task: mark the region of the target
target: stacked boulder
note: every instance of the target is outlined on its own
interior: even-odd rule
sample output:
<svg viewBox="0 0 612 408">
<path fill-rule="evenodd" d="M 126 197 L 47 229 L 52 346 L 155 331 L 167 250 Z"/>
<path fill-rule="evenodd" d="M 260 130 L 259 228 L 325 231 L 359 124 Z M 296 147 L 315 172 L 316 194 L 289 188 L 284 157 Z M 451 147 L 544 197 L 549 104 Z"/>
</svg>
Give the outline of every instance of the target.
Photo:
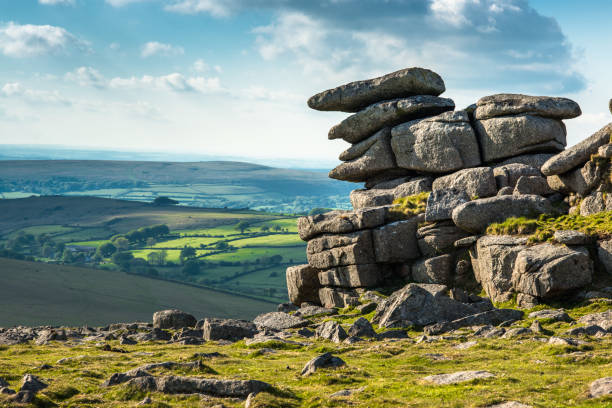
<svg viewBox="0 0 612 408">
<path fill-rule="evenodd" d="M 599 201 L 590 207 L 606 209 L 607 196 L 602 192 L 607 167 L 598 166 L 591 154 L 612 157 L 612 147 L 600 147 L 609 142 L 610 129 L 606 127 L 586 141 L 583 146 L 565 151 L 566 129 L 562 120 L 574 118 L 582 114 L 578 104 L 566 98 L 542 97 L 513 94 L 499 94 L 485 97 L 464 110 L 456 111 L 454 101 L 438 96 L 446 90 L 439 74 L 423 68 L 408 68 L 378 78 L 350 83 L 315 95 L 307 102 L 312 109 L 353 113 L 329 131 L 329 139 L 342 139 L 353 144 L 340 155 L 341 164 L 330 172 L 330 178 L 365 183 L 365 188 L 354 190 L 350 197 L 354 210 L 332 212 L 300 218 L 298 222 L 299 236 L 307 242 L 308 264 L 287 269 L 287 278 L 290 300 L 296 304 L 311 302 L 330 307 L 344 307 L 358 304 L 360 295 L 370 288 L 397 287 L 407 283 L 444 285 L 469 291 L 483 288 L 493 301 L 504 301 L 518 293 L 523 304 L 558 295 L 590 284 L 594 266 L 586 247 L 578 245 L 560 247 L 549 244 L 532 249 L 522 237 L 482 236 L 489 225 L 508 218 L 560 212 L 569 203 L 570 181 L 579 178 L 572 173 L 597 174 L 597 183 L 589 179 L 590 189 L 580 192 L 595 194 Z M 403 211 L 401 198 L 422 199 L 422 210 Z"/>
</svg>

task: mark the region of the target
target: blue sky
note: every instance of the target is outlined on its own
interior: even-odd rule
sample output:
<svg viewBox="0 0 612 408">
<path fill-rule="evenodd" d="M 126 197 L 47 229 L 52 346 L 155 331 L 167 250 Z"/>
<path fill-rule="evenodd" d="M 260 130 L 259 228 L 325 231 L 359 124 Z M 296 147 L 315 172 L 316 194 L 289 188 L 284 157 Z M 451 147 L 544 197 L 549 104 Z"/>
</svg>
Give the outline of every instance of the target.
<svg viewBox="0 0 612 408">
<path fill-rule="evenodd" d="M 261 162 L 280 159 L 284 165 L 308 167 L 332 167 L 346 145 L 341 141 L 327 141 L 327 130 L 346 114 L 309 111 L 305 102 L 310 95 L 333 86 L 411 66 L 424 66 L 442 74 L 450 96 L 461 109 L 485 95 L 502 92 L 568 96 L 581 104 L 584 116 L 567 122 L 569 144 L 576 143 L 610 121 L 607 103 L 612 94 L 609 18 L 612 13 L 612 2 L 599 0 L 585 2 L 538 0 L 97 0 L 0 0 L 0 144 L 36 144 L 167 152 L 248 158 Z"/>
</svg>

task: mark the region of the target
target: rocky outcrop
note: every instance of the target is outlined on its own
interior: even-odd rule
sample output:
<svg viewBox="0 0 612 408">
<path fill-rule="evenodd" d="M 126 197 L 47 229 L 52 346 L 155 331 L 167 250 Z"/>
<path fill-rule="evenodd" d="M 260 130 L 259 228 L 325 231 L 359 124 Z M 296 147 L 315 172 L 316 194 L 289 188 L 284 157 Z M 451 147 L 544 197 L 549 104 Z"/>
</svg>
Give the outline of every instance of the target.
<svg viewBox="0 0 612 408">
<path fill-rule="evenodd" d="M 163 329 L 179 329 L 191 327 L 195 327 L 197 321 L 195 317 L 191 315 L 176 309 L 168 310 L 160 311 L 156 312 L 153 316 L 153 327 Z"/>
<path fill-rule="evenodd" d="M 296 304 L 307 298 L 327 307 L 358 306 L 360 296 L 367 288 L 398 287 L 408 284 L 444 284 L 454 289 L 450 301 L 460 301 L 457 310 L 472 309 L 469 292 L 483 289 L 494 302 L 504 302 L 515 297 L 520 307 L 531 307 L 552 297 L 571 296 L 576 290 L 590 287 L 595 268 L 612 271 L 612 258 L 607 243 L 576 236 L 571 231 L 555 235 L 552 244 L 529 246 L 525 236 L 479 236 L 508 228 L 504 225 L 489 229 L 490 224 L 503 222 L 511 217 L 537 218 L 564 214 L 568 211 L 585 215 L 612 209 L 612 183 L 609 179 L 612 146 L 609 125 L 577 145 L 565 151 L 566 129 L 563 121 L 581 115 L 579 104 L 567 98 L 506 94 L 485 96 L 464 110 L 454 112 L 454 101 L 437 96 L 445 89 L 438 75 L 427 70 L 411 68 L 377 78 L 355 82 L 317 94 L 309 100 L 309 106 L 321 110 L 336 110 L 354 113 L 332 128 L 327 136 L 331 139 L 342 139 L 352 144 L 339 157 L 342 163 L 330 172 L 330 177 L 366 184 L 350 194 L 353 211 L 338 211 L 302 218 L 298 221 L 300 237 L 307 242 L 308 267 L 288 270 L 290 298 Z"/>
</svg>

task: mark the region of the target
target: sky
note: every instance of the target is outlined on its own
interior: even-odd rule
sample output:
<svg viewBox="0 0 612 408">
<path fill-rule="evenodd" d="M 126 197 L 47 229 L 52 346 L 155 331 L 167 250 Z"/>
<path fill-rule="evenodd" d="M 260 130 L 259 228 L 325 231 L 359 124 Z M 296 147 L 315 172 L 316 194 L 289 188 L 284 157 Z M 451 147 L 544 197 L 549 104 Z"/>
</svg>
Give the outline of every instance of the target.
<svg viewBox="0 0 612 408">
<path fill-rule="evenodd" d="M 373 77 L 407 67 L 420 66 L 437 71 L 447 83 L 444 97 L 452 98 L 460 110 L 486 95 L 503 92 L 570 97 L 580 104 L 584 115 L 567 122 L 569 145 L 575 144 L 609 122 L 608 101 L 612 96 L 610 28 L 611 2 L 607 0 L 572 1 L 562 0 L 0 0 L 0 144 L 65 146 L 75 148 L 144 151 L 235 158 L 290 167 L 331 168 L 337 164 L 337 155 L 349 145 L 340 140 L 327 141 L 327 130 L 348 115 L 343 113 L 312 111 L 305 104 L 309 96 L 347 82 Z"/>
</svg>

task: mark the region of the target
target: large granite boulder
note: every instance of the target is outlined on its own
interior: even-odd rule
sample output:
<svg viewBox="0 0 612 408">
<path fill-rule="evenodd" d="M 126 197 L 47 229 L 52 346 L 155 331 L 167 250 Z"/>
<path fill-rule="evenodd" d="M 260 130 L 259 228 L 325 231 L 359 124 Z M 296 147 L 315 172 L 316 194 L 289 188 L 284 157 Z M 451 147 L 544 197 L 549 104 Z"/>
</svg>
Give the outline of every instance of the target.
<svg viewBox="0 0 612 408">
<path fill-rule="evenodd" d="M 597 253 L 600 264 L 603 268 L 608 274 L 612 274 L 612 239 L 608 239 L 606 240 L 599 240 L 597 243 Z"/>
<path fill-rule="evenodd" d="M 522 114 L 527 114 L 556 119 L 569 119 L 577 117 L 581 115 L 581 109 L 577 103 L 569 99 L 565 98 L 541 96 L 531 96 L 519 94 L 497 94 L 481 98 L 476 104 L 476 108 L 474 115 L 476 119 L 485 119 L 502 116 L 506 116 Z"/>
<path fill-rule="evenodd" d="M 335 179 L 356 182 L 364 181 L 381 172 L 396 168 L 395 158 L 390 144 L 391 132 L 390 128 L 383 128 L 372 136 L 347 150 L 340 155 L 341 160 L 348 160 L 336 167 L 329 172 L 329 177 Z"/>
<path fill-rule="evenodd" d="M 437 96 L 445 91 L 445 86 L 441 77 L 433 71 L 415 67 L 400 70 L 377 78 L 353 82 L 322 92 L 311 97 L 308 101 L 308 105 L 313 109 L 324 111 L 356 112 L 374 103 L 387 100 L 417 95 L 430 95 Z"/>
<path fill-rule="evenodd" d="M 432 190 L 432 186 L 433 180 L 431 177 L 419 177 L 411 180 L 407 182 L 401 184 L 394 188 L 393 192 L 394 194 L 394 198 L 398 198 L 405 197 L 418 194 L 423 192 L 427 192 Z"/>
<path fill-rule="evenodd" d="M 389 209 L 385 207 L 376 207 L 374 208 L 368 208 L 351 211 L 334 211 L 322 214 L 304 217 L 300 217 L 297 222 L 299 235 L 302 240 L 307 241 L 319 235 L 328 234 L 343 234 L 371 228 L 375 228 L 384 224 Z"/>
<path fill-rule="evenodd" d="M 590 160 L 583 166 L 570 171 L 566 173 L 546 177 L 548 184 L 553 190 L 565 193 L 575 193 L 581 196 L 585 196 L 599 184 L 604 172 L 603 166 L 597 165 L 597 162 Z"/>
<path fill-rule="evenodd" d="M 454 209 L 452 213 L 452 218 L 454 222 L 458 227 L 470 232 L 477 233 L 484 232 L 488 225 L 498 222 L 502 222 L 509 217 L 534 217 L 540 214 L 548 213 L 555 213 L 555 209 L 550 201 L 541 196 L 533 195 L 506 195 L 474 200 L 463 204 Z"/>
<path fill-rule="evenodd" d="M 391 205 L 395 198 L 393 189 L 358 189 L 352 191 L 350 194 L 350 200 L 354 209 L 360 209 L 387 205 Z"/>
<path fill-rule="evenodd" d="M 448 220 L 427 224 L 417 229 L 416 236 L 417 242 L 421 253 L 425 256 L 430 257 L 452 252 L 454 248 L 454 243 L 458 240 L 467 237 L 469 234 L 455 226 L 452 221 Z"/>
<path fill-rule="evenodd" d="M 435 192 L 437 190 L 452 189 L 465 191 L 470 198 L 481 198 L 493 196 L 497 194 L 497 186 L 495 176 L 492 168 L 488 167 L 479 167 L 475 168 L 463 169 L 449 175 L 437 178 L 433 183 L 432 188 Z"/>
<path fill-rule="evenodd" d="M 194 316 L 176 309 L 172 309 L 168 310 L 160 311 L 154 313 L 153 318 L 153 327 L 163 329 L 179 329 L 191 327 L 195 327 L 197 320 Z"/>
<path fill-rule="evenodd" d="M 488 119 L 476 120 L 475 125 L 476 133 L 480 142 L 483 162 L 490 162 L 530 152 L 551 152 L 563 150 L 566 144 L 566 129 L 564 123 L 558 120 L 522 114 L 517 116 L 505 116 Z"/>
<path fill-rule="evenodd" d="M 385 127 L 391 127 L 408 121 L 435 115 L 448 111 L 454 110 L 455 106 L 454 102 L 450 99 L 426 95 L 415 96 L 376 103 L 347 118 L 337 125 L 331 128 L 328 135 L 329 139 L 343 139 L 350 143 L 357 143 L 367 138 L 374 133 Z"/>
<path fill-rule="evenodd" d="M 542 196 L 554 194 L 556 192 L 548 185 L 546 178 L 539 176 L 521 176 L 518 180 L 512 194 L 519 195 L 542 195 Z"/>
<path fill-rule="evenodd" d="M 423 326 L 443 321 L 452 321 L 466 316 L 484 311 L 482 305 L 461 303 L 448 297 L 446 293 L 448 289 L 445 285 L 432 285 L 411 283 L 394 293 L 378 305 L 373 321 L 381 327 L 409 327 L 414 325 Z"/>
<path fill-rule="evenodd" d="M 341 266 L 360 264 L 370 264 L 375 262 L 375 258 L 372 241 L 372 234 L 371 230 L 365 230 L 348 234 L 338 235 L 326 235 L 310 240 L 307 246 L 307 256 L 309 264 L 313 267 L 319 269 L 328 269 Z"/>
<path fill-rule="evenodd" d="M 523 237 L 487 235 L 479 238 L 475 247 L 470 250 L 470 254 L 475 277 L 487 294 L 488 297 L 494 302 L 503 302 L 511 299 L 513 292 L 512 275 L 516 259 L 518 255 L 525 247 L 527 243 L 527 238 Z"/>
<path fill-rule="evenodd" d="M 545 243 L 523 249 L 516 257 L 512 278 L 512 282 L 516 291 L 525 294 L 540 298 L 548 298 L 560 295 L 573 290 L 581 288 L 591 283 L 593 271 L 593 265 L 587 249 L 582 247 L 575 247 L 559 246 Z"/>
<path fill-rule="evenodd" d="M 519 163 L 510 163 L 508 164 L 498 165 L 493 168 L 493 172 L 498 189 L 501 189 L 505 187 L 510 187 L 514 189 L 520 177 L 541 176 L 541 174 L 538 168 L 528 165 Z"/>
<path fill-rule="evenodd" d="M 286 276 L 289 300 L 294 304 L 298 306 L 305 302 L 319 303 L 319 298 L 318 293 L 320 286 L 318 275 L 318 271 L 307 264 L 303 265 L 288 267 L 286 271 Z"/>
<path fill-rule="evenodd" d="M 420 260 L 413 264 L 411 270 L 412 276 L 412 280 L 417 283 L 449 285 L 452 281 L 452 274 L 454 267 L 454 256 L 447 254 Z"/>
<path fill-rule="evenodd" d="M 326 308 L 344 308 L 350 306 L 356 306 L 360 304 L 358 294 L 354 290 L 339 288 L 324 287 L 319 290 L 319 296 L 321 304 Z"/>
<path fill-rule="evenodd" d="M 421 255 L 417 244 L 416 233 L 419 223 L 424 222 L 424 216 L 420 214 L 409 219 L 388 224 L 373 230 L 374 247 L 376 262 L 385 263 L 396 263 L 405 262 L 417 258 Z"/>
<path fill-rule="evenodd" d="M 321 286 L 328 286 L 349 288 L 368 287 L 375 287 L 382 283 L 387 271 L 385 266 L 378 264 L 361 264 L 355 265 L 342 266 L 319 272 L 318 276 Z"/>
<path fill-rule="evenodd" d="M 470 197 L 465 190 L 457 189 L 451 188 L 453 189 L 433 190 L 429 197 L 428 197 L 425 215 L 425 221 L 430 222 L 449 220 L 451 219 L 453 210 L 461 205 L 470 201 Z"/>
<path fill-rule="evenodd" d="M 609 123 L 591 136 L 551 158 L 542 166 L 541 170 L 544 175 L 549 176 L 565 173 L 581 165 L 589 160 L 592 155 L 597 153 L 600 146 L 610 143 L 610 135 L 612 132 L 612 123 Z"/>
<path fill-rule="evenodd" d="M 612 194 L 606 194 L 602 192 L 595 191 L 590 194 L 581 201 L 580 206 L 580 215 L 585 216 L 591 215 L 605 211 L 609 211 L 612 210 Z"/>
<path fill-rule="evenodd" d="M 468 116 L 464 110 L 455 112 L 446 112 L 437 116 L 405 123 L 393 128 L 391 144 L 399 167 L 411 170 L 430 173 L 446 173 L 468 167 L 474 167 L 481 163 L 476 136 L 470 124 Z"/>
</svg>

